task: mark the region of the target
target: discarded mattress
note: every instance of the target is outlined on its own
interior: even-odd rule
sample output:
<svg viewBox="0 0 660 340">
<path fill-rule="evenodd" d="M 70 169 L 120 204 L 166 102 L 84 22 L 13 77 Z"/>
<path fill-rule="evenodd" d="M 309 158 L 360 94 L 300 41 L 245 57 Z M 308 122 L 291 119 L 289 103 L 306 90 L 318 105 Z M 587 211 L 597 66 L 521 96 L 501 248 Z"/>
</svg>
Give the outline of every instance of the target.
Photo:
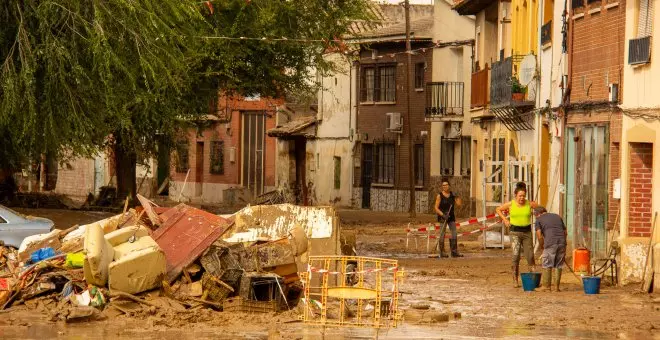
<svg viewBox="0 0 660 340">
<path fill-rule="evenodd" d="M 279 204 L 277 205 L 248 206 L 235 213 L 235 227 L 222 239 L 227 242 L 241 242 L 254 241 L 262 239 L 275 240 L 288 236 L 289 232 L 296 226 L 301 227 L 308 238 L 315 239 L 330 238 L 337 231 L 338 218 L 333 207 L 310 207 L 287 204 Z"/>
</svg>

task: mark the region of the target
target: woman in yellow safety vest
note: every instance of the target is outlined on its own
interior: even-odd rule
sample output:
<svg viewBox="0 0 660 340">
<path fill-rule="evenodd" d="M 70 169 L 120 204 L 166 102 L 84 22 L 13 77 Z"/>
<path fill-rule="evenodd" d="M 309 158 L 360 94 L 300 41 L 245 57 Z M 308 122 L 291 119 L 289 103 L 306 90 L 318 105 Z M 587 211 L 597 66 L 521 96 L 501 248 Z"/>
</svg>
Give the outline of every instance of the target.
<svg viewBox="0 0 660 340">
<path fill-rule="evenodd" d="M 521 254 L 521 250 L 523 251 L 529 267 L 530 272 L 534 271 L 535 267 L 532 232 L 531 228 L 532 220 L 532 209 L 539 205 L 535 202 L 526 199 L 527 190 L 525 183 L 518 183 L 514 191 L 514 199 L 498 207 L 496 211 L 509 231 L 509 235 L 511 240 L 512 253 L 512 272 L 515 287 L 519 287 L 518 274 L 519 276 L 519 265 Z M 509 210 L 509 219 L 506 218 L 503 211 Z"/>
</svg>

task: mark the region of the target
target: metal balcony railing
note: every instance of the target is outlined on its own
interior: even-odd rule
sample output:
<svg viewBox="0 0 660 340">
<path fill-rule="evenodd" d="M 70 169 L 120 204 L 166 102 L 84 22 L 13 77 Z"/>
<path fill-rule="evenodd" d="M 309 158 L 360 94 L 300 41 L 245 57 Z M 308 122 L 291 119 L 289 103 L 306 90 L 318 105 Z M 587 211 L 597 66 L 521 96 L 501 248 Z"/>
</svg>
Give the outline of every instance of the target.
<svg viewBox="0 0 660 340">
<path fill-rule="evenodd" d="M 511 102 L 512 94 L 512 84 L 511 80 L 512 78 L 513 62 L 511 57 L 510 57 L 498 62 L 493 62 L 491 71 L 490 94 L 490 103 L 494 106 Z"/>
<path fill-rule="evenodd" d="M 463 116 L 464 84 L 463 82 L 432 82 L 426 84 L 426 98 L 427 96 L 425 114 L 426 118 L 439 118 L 457 116 Z"/>
</svg>

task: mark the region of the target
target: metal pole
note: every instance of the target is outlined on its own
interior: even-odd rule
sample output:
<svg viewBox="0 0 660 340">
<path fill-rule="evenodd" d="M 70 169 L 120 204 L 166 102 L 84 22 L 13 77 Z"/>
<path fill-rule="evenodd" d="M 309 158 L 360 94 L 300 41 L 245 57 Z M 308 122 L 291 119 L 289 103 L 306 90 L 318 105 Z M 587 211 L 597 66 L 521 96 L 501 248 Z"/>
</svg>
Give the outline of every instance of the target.
<svg viewBox="0 0 660 340">
<path fill-rule="evenodd" d="M 409 153 L 409 182 L 410 198 L 409 209 L 410 217 L 416 217 L 416 210 L 414 170 L 414 165 L 415 159 L 411 125 L 412 121 L 412 116 L 410 110 L 410 78 L 412 59 L 410 35 L 410 19 L 409 6 L 410 8 L 409 0 L 405 0 L 405 11 L 406 33 L 406 52 L 407 56 L 406 77 L 406 91 L 405 89 L 406 96 L 407 118 L 407 137 Z"/>
<path fill-rule="evenodd" d="M 483 216 L 487 215 L 487 181 L 488 177 L 487 172 L 488 165 L 487 167 L 487 162 L 484 158 L 483 165 L 484 163 L 484 167 L 483 194 Z M 486 244 L 487 246 L 486 239 L 486 222 L 484 219 L 483 225 L 484 229 L 483 236 L 483 249 L 487 249 Z"/>
</svg>

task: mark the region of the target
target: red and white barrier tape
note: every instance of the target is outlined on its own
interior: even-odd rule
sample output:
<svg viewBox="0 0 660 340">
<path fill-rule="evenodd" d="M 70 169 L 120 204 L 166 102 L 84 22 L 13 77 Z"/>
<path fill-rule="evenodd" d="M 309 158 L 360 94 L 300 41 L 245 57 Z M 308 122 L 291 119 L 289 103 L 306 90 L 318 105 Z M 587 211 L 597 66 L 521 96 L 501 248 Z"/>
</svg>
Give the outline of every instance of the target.
<svg viewBox="0 0 660 340">
<path fill-rule="evenodd" d="M 474 224 L 480 223 L 498 216 L 494 213 L 483 217 L 476 218 L 472 218 L 466 221 L 455 224 L 457 228 Z M 415 228 L 406 228 L 406 232 L 426 232 L 430 230 L 439 230 L 443 226 L 437 222 L 434 226 Z"/>
<path fill-rule="evenodd" d="M 489 228 L 499 223 L 500 223 L 500 221 L 496 221 L 484 227 L 467 232 L 459 233 L 458 232 L 457 237 L 465 236 L 477 233 Z M 436 235 L 435 235 L 429 235 L 428 237 L 431 239 L 436 239 L 440 237 Z M 451 234 L 446 234 L 444 238 L 447 239 L 451 238 Z"/>
<path fill-rule="evenodd" d="M 344 274 L 348 275 L 357 274 L 372 273 L 376 272 L 389 271 L 394 271 L 398 270 L 398 266 L 392 266 L 394 267 L 382 268 L 374 268 L 361 271 L 347 272 L 343 273 L 338 271 L 330 271 L 325 269 L 321 269 L 313 267 L 308 267 L 308 271 L 310 272 L 319 273 L 325 273 L 333 275 Z"/>
</svg>

